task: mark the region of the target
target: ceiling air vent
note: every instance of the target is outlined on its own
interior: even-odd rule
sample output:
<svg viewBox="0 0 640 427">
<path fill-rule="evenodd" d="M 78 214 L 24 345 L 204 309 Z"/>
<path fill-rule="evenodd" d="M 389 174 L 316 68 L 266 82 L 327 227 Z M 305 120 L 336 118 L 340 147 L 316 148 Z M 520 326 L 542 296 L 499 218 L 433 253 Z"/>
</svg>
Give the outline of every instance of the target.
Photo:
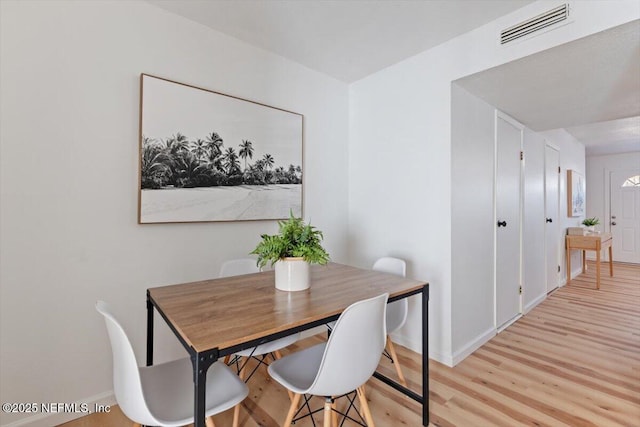
<svg viewBox="0 0 640 427">
<path fill-rule="evenodd" d="M 502 31 L 500 37 L 501 44 L 505 44 L 546 28 L 560 22 L 567 20 L 569 16 L 569 4 L 565 4 L 550 10 L 535 17 L 508 28 Z"/>
</svg>

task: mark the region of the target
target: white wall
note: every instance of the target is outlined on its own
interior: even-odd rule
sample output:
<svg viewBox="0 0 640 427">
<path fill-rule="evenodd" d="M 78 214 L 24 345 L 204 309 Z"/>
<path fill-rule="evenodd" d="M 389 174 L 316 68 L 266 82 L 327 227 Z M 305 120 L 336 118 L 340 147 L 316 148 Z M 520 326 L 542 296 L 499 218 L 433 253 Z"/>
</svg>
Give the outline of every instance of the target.
<svg viewBox="0 0 640 427">
<path fill-rule="evenodd" d="M 494 287 L 495 281 L 495 226 L 494 194 L 495 140 L 495 108 L 454 83 L 450 86 L 452 91 L 451 112 L 451 229 L 452 335 L 453 359 L 449 364 L 455 364 L 474 350 L 488 338 L 495 335 L 494 305 L 495 299 Z"/>
<path fill-rule="evenodd" d="M 495 150 L 495 108 L 454 83 L 452 87 L 452 149 L 451 242 L 452 264 L 451 272 L 452 294 L 452 343 L 453 351 L 452 364 L 456 364 L 496 334 L 495 315 L 495 202 L 494 198 Z M 544 158 L 545 140 L 538 134 L 525 127 L 524 132 L 522 252 L 523 266 L 522 278 L 523 294 L 523 312 L 528 311 L 546 296 L 545 256 L 544 239 L 545 222 L 544 201 Z"/>
<path fill-rule="evenodd" d="M 534 3 L 470 32 L 383 70 L 351 85 L 350 90 L 349 203 L 349 254 L 354 264 L 368 265 L 381 254 L 396 254 L 409 260 L 408 275 L 430 281 L 430 356 L 445 363 L 451 363 L 453 354 L 452 337 L 451 238 L 451 82 L 461 77 L 541 51 L 638 18 L 640 14 L 640 6 L 634 1 L 617 1 L 614 9 L 608 1 L 573 2 L 572 23 L 510 46 L 501 47 L 496 40 L 500 30 L 557 5 L 556 1 L 543 1 Z M 408 323 L 397 338 L 402 343 L 415 350 L 420 350 L 421 328 L 418 305 L 411 305 Z"/>
<path fill-rule="evenodd" d="M 561 267 L 560 276 L 564 278 L 562 284 L 565 284 L 567 275 L 566 268 L 566 252 L 565 237 L 567 227 L 579 227 L 585 217 L 584 215 L 579 217 L 569 217 L 567 205 L 567 170 L 573 170 L 584 176 L 586 172 L 585 159 L 585 146 L 564 129 L 557 129 L 543 132 L 540 133 L 547 141 L 559 149 L 559 160 L 561 169 L 560 180 L 560 201 L 559 205 L 560 219 L 559 227 L 561 232 L 559 238 L 558 247 L 561 248 L 560 254 L 561 258 L 560 263 Z M 571 275 L 574 277 L 580 274 L 582 269 L 581 251 L 572 251 L 572 256 L 571 260 L 572 270 Z M 588 203 L 588 195 L 586 195 L 586 203 Z"/>
<path fill-rule="evenodd" d="M 304 178 L 305 182 L 304 216 L 324 231 L 326 247 L 335 261 L 347 261 L 348 87 L 343 83 L 142 2 L 132 1 L 0 1 L 0 121 L 2 125 L 0 136 L 0 289 L 1 365 L 0 402 L 86 402 L 111 399 L 111 359 L 104 323 L 94 309 L 96 299 L 105 299 L 116 307 L 133 341 L 140 363 L 144 360 L 146 287 L 215 277 L 223 260 L 247 255 L 263 232 L 275 232 L 274 221 L 139 226 L 137 222 L 139 73 L 149 73 L 305 114 Z M 162 361 L 185 353 L 158 319 L 157 359 Z M 0 425 L 17 425 L 27 416 L 1 413 Z M 53 417 L 30 425 L 52 425 L 63 421 L 65 417 Z"/>
</svg>

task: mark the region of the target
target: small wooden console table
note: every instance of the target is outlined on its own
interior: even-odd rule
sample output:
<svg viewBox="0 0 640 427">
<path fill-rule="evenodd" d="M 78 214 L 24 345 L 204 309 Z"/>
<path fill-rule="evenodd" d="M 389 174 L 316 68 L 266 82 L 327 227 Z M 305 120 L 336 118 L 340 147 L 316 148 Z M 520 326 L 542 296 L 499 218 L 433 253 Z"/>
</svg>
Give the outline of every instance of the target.
<svg viewBox="0 0 640 427">
<path fill-rule="evenodd" d="M 603 233 L 595 234 L 596 233 L 583 236 L 577 235 L 566 235 L 567 278 L 567 284 L 569 284 L 571 277 L 571 250 L 574 249 L 582 250 L 583 274 L 586 269 L 586 250 L 592 250 L 596 251 L 596 288 L 600 290 L 600 274 L 601 250 L 608 247 L 609 261 L 609 268 L 610 276 L 613 276 L 612 240 L 611 233 Z"/>
</svg>

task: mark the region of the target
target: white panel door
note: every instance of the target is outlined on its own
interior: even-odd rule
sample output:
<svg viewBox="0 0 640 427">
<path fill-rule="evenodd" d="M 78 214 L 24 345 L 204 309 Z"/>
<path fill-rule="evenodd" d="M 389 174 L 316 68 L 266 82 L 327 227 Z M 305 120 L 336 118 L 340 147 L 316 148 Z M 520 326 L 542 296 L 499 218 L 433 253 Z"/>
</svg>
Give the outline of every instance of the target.
<svg viewBox="0 0 640 427">
<path fill-rule="evenodd" d="M 548 293 L 558 287 L 559 265 L 559 210 L 559 182 L 560 176 L 559 153 L 556 149 L 546 144 L 545 149 L 545 233 L 546 271 L 546 288 Z"/>
<path fill-rule="evenodd" d="M 522 271 L 521 275 L 523 288 L 522 299 L 523 314 L 546 296 L 546 266 L 545 239 L 541 236 L 545 236 L 545 190 L 544 186 L 545 176 L 545 140 L 539 135 L 532 131 L 525 129 L 523 137 L 523 148 L 524 154 L 522 184 Z"/>
<path fill-rule="evenodd" d="M 521 313 L 521 296 L 520 292 L 521 276 L 521 173 L 522 127 L 518 127 L 516 123 L 499 114 L 496 117 L 496 328 L 499 329 L 509 323 Z"/>
<path fill-rule="evenodd" d="M 640 173 L 640 169 L 636 170 L 610 172 L 610 195 L 611 199 L 610 208 L 610 228 L 613 238 L 613 257 L 615 261 L 634 263 L 640 263 L 640 184 L 636 180 Z"/>
</svg>

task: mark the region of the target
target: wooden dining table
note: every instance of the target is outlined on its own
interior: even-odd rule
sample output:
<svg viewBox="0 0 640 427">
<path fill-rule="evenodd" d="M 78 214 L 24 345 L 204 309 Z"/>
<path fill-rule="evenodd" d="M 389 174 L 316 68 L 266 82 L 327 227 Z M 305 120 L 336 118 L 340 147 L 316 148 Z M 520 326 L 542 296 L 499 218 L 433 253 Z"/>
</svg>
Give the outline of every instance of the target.
<svg viewBox="0 0 640 427">
<path fill-rule="evenodd" d="M 428 316 L 429 283 L 422 281 L 405 278 L 386 273 L 363 269 L 335 263 L 323 265 L 311 266 L 311 286 L 308 290 L 293 292 L 280 291 L 275 288 L 273 271 L 150 288 L 147 292 L 147 366 L 153 365 L 154 339 L 154 308 L 159 313 L 190 355 L 193 364 L 194 380 L 194 418 L 196 427 L 205 427 L 205 382 L 208 368 L 221 357 L 280 338 L 316 327 L 337 319 L 348 306 L 355 302 L 389 292 L 389 303 L 421 293 L 422 307 L 422 394 L 418 393 L 377 372 L 374 376 L 422 405 L 423 426 L 429 425 L 428 384 Z"/>
</svg>

